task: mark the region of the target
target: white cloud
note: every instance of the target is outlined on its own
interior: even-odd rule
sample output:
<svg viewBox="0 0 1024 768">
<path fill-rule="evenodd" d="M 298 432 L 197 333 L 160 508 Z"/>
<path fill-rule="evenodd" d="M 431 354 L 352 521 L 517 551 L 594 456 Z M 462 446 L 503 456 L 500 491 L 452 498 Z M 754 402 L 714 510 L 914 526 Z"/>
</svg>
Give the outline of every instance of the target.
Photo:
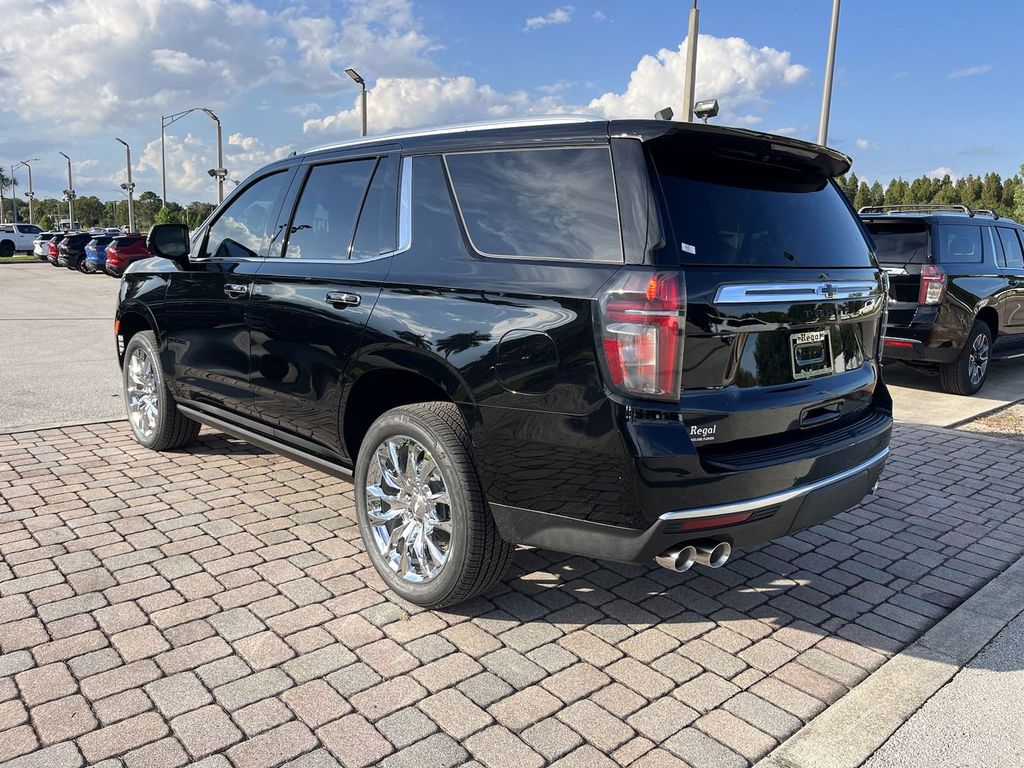
<svg viewBox="0 0 1024 768">
<path fill-rule="evenodd" d="M 165 138 L 168 189 L 189 199 L 209 198 L 215 184 L 207 170 L 216 166 L 216 143 L 204 136 L 188 133 L 181 137 L 168 133 Z M 288 145 L 268 149 L 260 139 L 235 132 L 228 137 L 224 149 L 225 165 L 231 178 L 241 180 L 254 171 L 270 162 L 287 156 L 294 148 Z M 146 145 L 136 167 L 139 180 L 148 180 L 152 186 L 158 187 L 161 164 L 160 140 L 156 139 Z"/>
<path fill-rule="evenodd" d="M 547 26 L 557 25 L 567 23 L 571 21 L 574 10 L 574 6 L 563 6 L 555 9 L 545 15 L 527 18 L 525 22 L 524 31 L 530 31 Z"/>
<path fill-rule="evenodd" d="M 958 181 L 960 177 L 959 173 L 948 167 L 944 166 L 940 166 L 925 173 L 925 177 L 942 180 L 948 174 L 953 182 Z"/>
<path fill-rule="evenodd" d="M 718 98 L 722 110 L 719 122 L 748 125 L 760 122 L 760 117 L 742 112 L 750 108 L 764 108 L 770 105 L 767 94 L 774 90 L 790 87 L 805 79 L 808 71 L 803 65 L 791 63 L 791 53 L 767 47 L 756 48 L 743 38 L 735 37 L 723 38 L 701 34 L 698 38 L 696 99 Z M 684 78 L 686 44 L 685 39 L 676 50 L 662 49 L 654 55 L 644 55 L 632 73 L 626 90 L 621 93 L 606 93 L 590 102 L 588 109 L 610 117 L 651 117 L 656 111 L 671 105 L 678 119 L 682 113 L 681 85 Z"/>
<path fill-rule="evenodd" d="M 525 91 L 506 93 L 477 82 L 473 77 L 454 77 L 404 78 L 381 78 L 368 93 L 368 121 L 370 132 L 381 133 L 400 128 L 554 113 L 567 111 L 566 107 L 553 97 L 531 98 Z M 310 136 L 333 136 L 354 135 L 358 130 L 360 118 L 357 100 L 353 98 L 352 107 L 322 118 L 305 120 L 303 131 Z"/>
<path fill-rule="evenodd" d="M 877 149 L 878 145 L 874 142 L 868 139 L 859 138 L 855 140 L 855 147 L 860 150 L 870 150 Z"/>
<path fill-rule="evenodd" d="M 606 14 L 599 10 L 597 10 L 592 14 L 592 18 L 597 21 L 603 21 L 607 18 Z"/>
<path fill-rule="evenodd" d="M 282 4 L 284 11 L 265 11 L 244 0 L 56 0 L 27 3 L 23 0 L 0 0 L 0 17 L 17 20 L 18 34 L 0 35 L 0 111 L 39 128 L 44 135 L 63 138 L 91 133 L 115 118 L 119 125 L 133 124 L 198 104 L 220 109 L 262 85 L 275 82 L 293 93 L 335 93 L 355 87 L 342 70 L 371 61 L 375 75 L 432 74 L 436 70 L 427 55 L 438 46 L 420 30 L 409 0 L 384 0 L 346 4 L 346 13 L 338 18 L 305 15 L 304 6 Z M 67 109 L 68 94 L 87 99 L 88 109 Z"/>
<path fill-rule="evenodd" d="M 951 78 L 962 78 L 982 75 L 992 71 L 992 65 L 979 65 L 952 71 L 949 76 Z"/>
<path fill-rule="evenodd" d="M 558 87 L 537 89 L 546 93 L 538 97 L 521 91 L 502 92 L 471 77 L 380 78 L 368 92 L 369 132 L 380 133 L 400 128 L 548 114 L 588 113 L 606 117 L 650 117 L 664 106 L 672 106 L 678 116 L 681 112 L 681 87 L 686 43 L 676 50 L 660 50 L 656 56 L 644 56 L 631 75 L 627 89 L 621 94 L 607 93 L 583 105 L 566 104 L 558 95 Z M 742 38 L 720 38 L 702 34 L 698 50 L 697 96 L 712 95 L 720 100 L 723 110 L 717 122 L 748 127 L 760 124 L 764 118 L 755 112 L 771 106 L 766 94 L 801 83 L 808 71 L 804 66 L 791 63 L 791 53 L 770 48 L 755 48 Z M 355 94 L 347 106 L 334 114 L 306 120 L 302 128 L 307 135 L 319 137 L 354 136 L 358 131 L 360 115 Z"/>
</svg>

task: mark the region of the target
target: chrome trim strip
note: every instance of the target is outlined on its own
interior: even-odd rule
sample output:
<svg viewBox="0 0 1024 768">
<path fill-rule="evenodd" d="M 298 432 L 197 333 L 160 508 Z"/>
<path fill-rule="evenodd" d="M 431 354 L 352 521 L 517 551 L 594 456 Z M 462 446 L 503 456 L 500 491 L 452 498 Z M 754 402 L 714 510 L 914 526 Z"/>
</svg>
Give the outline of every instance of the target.
<svg viewBox="0 0 1024 768">
<path fill-rule="evenodd" d="M 839 280 L 835 281 L 805 281 L 801 282 L 721 285 L 718 289 L 714 300 L 716 304 L 783 303 L 798 301 L 844 300 L 859 298 L 873 298 L 881 295 L 878 284 L 874 281 L 854 280 Z"/>
<path fill-rule="evenodd" d="M 924 343 L 919 340 L 909 338 L 892 336 L 883 336 L 883 341 L 895 341 L 906 342 L 918 345 Z"/>
<path fill-rule="evenodd" d="M 660 520 L 690 519 L 732 514 L 748 511 L 752 512 L 763 508 L 778 505 L 847 479 L 870 468 L 887 457 L 891 449 L 887 447 L 873 457 L 847 470 L 815 482 L 776 494 L 709 507 L 681 510 L 666 513 L 660 516 Z"/>
<path fill-rule="evenodd" d="M 909 274 L 905 268 L 901 267 L 884 267 L 883 265 L 882 269 L 886 274 L 897 276 L 905 276 Z"/>
</svg>

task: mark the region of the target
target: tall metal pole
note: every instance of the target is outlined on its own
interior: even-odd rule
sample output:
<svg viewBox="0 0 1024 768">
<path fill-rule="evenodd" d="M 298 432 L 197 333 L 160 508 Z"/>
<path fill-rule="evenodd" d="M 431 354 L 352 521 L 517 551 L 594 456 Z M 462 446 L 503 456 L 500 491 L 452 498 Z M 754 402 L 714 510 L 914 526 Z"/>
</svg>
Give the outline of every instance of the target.
<svg viewBox="0 0 1024 768">
<path fill-rule="evenodd" d="M 367 91 L 365 82 L 361 84 L 361 136 L 365 137 L 367 134 Z"/>
<path fill-rule="evenodd" d="M 12 208 L 13 214 L 12 223 L 18 223 L 17 201 L 17 197 L 15 189 L 16 185 L 15 174 L 16 165 L 12 163 L 11 168 L 11 174 Z"/>
<path fill-rule="evenodd" d="M 63 152 L 59 152 L 67 161 L 67 166 L 68 188 L 67 192 L 69 215 L 69 230 L 74 229 L 75 222 L 74 213 L 74 192 L 72 178 L 72 169 L 70 157 Z"/>
<path fill-rule="evenodd" d="M 693 116 L 696 70 L 696 62 L 699 21 L 699 11 L 697 5 L 697 0 L 693 0 L 693 5 L 690 11 L 687 41 L 687 48 L 684 77 L 683 92 L 683 115 L 682 120 L 686 122 L 693 122 Z"/>
<path fill-rule="evenodd" d="M 217 166 L 212 173 L 217 182 L 218 204 L 223 202 L 224 192 L 224 180 L 227 174 L 223 161 L 222 126 L 220 119 L 213 111 L 207 108 L 201 108 L 209 117 L 215 121 L 216 125 L 217 157 Z"/>
<path fill-rule="evenodd" d="M 134 184 L 132 180 L 132 170 L 130 148 L 129 144 L 120 137 L 115 139 L 124 146 L 126 150 L 127 183 L 125 186 L 128 198 L 128 222 L 129 232 L 135 232 L 135 224 L 133 194 Z"/>
<path fill-rule="evenodd" d="M 165 146 L 165 122 L 166 118 L 162 115 L 161 120 L 161 171 L 162 193 L 162 205 L 166 208 L 167 200 L 166 171 Z"/>
<path fill-rule="evenodd" d="M 831 20 L 830 37 L 828 49 L 820 119 L 817 142 L 820 146 L 827 143 L 835 60 L 840 10 L 840 0 L 833 0 L 833 7 Z"/>
<path fill-rule="evenodd" d="M 29 223 L 34 225 L 34 217 L 33 206 L 34 194 L 32 178 L 32 169 L 30 163 L 32 161 L 22 161 L 22 164 L 28 169 L 28 194 L 27 192 L 29 211 Z"/>
</svg>

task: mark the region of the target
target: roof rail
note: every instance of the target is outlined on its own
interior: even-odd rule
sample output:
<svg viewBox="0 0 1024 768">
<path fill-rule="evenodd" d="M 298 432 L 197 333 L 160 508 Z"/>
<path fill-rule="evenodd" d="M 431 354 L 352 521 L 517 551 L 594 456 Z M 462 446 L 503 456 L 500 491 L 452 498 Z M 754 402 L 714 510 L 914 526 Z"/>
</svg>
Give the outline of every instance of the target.
<svg viewBox="0 0 1024 768">
<path fill-rule="evenodd" d="M 871 213 L 907 213 L 911 212 L 934 213 L 943 211 L 961 213 L 971 217 L 978 215 L 985 215 L 995 219 L 1001 218 L 996 212 L 990 209 L 973 209 L 963 204 L 895 204 L 891 205 L 881 205 L 863 206 L 858 210 L 858 214 Z"/>
</svg>

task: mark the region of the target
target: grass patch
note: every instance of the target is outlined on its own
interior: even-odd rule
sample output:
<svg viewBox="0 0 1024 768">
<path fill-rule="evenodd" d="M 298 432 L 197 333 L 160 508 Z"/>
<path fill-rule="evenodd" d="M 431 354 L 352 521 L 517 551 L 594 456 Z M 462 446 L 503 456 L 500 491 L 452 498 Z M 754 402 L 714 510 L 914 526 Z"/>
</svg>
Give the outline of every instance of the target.
<svg viewBox="0 0 1024 768">
<path fill-rule="evenodd" d="M 11 263 L 31 262 L 37 260 L 35 256 L 31 254 L 23 254 L 8 258 L 0 258 L 0 264 Z"/>
</svg>

